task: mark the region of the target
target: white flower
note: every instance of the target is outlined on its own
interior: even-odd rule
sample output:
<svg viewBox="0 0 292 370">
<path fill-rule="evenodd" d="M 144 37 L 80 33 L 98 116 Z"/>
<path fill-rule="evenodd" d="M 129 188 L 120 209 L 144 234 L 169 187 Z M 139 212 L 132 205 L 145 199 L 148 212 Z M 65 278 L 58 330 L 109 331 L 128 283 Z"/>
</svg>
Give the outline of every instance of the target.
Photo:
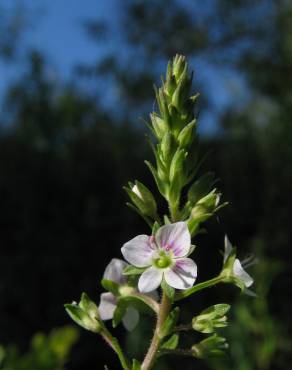
<svg viewBox="0 0 292 370">
<path fill-rule="evenodd" d="M 253 284 L 254 280 L 253 279 L 244 269 L 245 265 L 243 260 L 242 264 L 239 259 L 235 258 L 232 268 L 232 273 L 234 277 L 238 279 L 244 284 L 245 288 L 249 287 Z M 225 240 L 224 259 L 224 265 L 233 251 L 233 248 L 227 236 L 225 236 Z"/>
<path fill-rule="evenodd" d="M 135 184 L 132 188 L 131 190 L 141 199 L 143 199 L 142 195 L 137 185 Z"/>
<path fill-rule="evenodd" d="M 121 250 L 124 257 L 128 262 L 137 267 L 146 269 L 139 278 L 138 287 L 141 292 L 149 292 L 154 290 L 159 287 L 163 278 L 168 285 L 174 288 L 183 290 L 191 287 L 194 283 L 197 276 L 197 267 L 194 261 L 187 257 L 191 250 L 191 238 L 186 222 L 177 222 L 177 223 L 165 225 L 158 229 L 155 236 L 140 235 L 125 243 Z"/>
<path fill-rule="evenodd" d="M 106 268 L 103 278 L 107 280 L 110 280 L 122 286 L 126 285 L 127 281 L 123 273 L 124 268 L 129 265 L 127 263 L 121 260 L 117 259 L 112 259 L 108 266 Z M 117 306 L 117 299 L 115 295 L 109 292 L 107 293 L 102 293 L 100 299 L 100 303 L 98 308 L 100 317 L 103 320 L 108 320 L 112 319 L 115 310 Z M 130 306 L 129 306 L 122 320 L 123 323 L 126 329 L 130 331 L 134 329 L 137 324 L 139 320 L 139 314 L 137 310 Z"/>
</svg>

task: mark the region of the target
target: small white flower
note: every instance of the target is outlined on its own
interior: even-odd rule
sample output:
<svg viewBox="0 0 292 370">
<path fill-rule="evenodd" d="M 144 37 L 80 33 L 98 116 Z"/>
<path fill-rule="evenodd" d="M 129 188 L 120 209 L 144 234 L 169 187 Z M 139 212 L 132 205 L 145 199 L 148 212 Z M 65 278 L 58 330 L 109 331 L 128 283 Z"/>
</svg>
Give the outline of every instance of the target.
<svg viewBox="0 0 292 370">
<path fill-rule="evenodd" d="M 110 280 L 122 286 L 127 283 L 126 277 L 122 274 L 124 269 L 128 264 L 122 260 L 116 259 L 112 259 L 108 266 L 106 268 L 103 278 L 107 280 Z M 100 303 L 98 308 L 100 317 L 103 320 L 108 320 L 112 319 L 115 310 L 117 306 L 117 299 L 115 295 L 109 292 L 107 293 L 102 293 L 100 299 Z M 123 323 L 126 329 L 130 331 L 134 329 L 137 324 L 139 320 L 139 314 L 137 310 L 130 306 L 129 306 L 122 320 Z"/>
<path fill-rule="evenodd" d="M 194 283 L 197 276 L 197 267 L 194 261 L 187 257 L 191 249 L 191 238 L 186 222 L 177 222 L 177 223 L 165 225 L 158 229 L 155 236 L 140 235 L 125 243 L 122 249 L 122 253 L 125 259 L 134 266 L 146 269 L 139 278 L 138 287 L 141 292 L 149 292 L 154 290 L 159 287 L 163 278 L 168 285 L 174 288 L 183 290 L 191 287 Z"/>
<path fill-rule="evenodd" d="M 253 283 L 254 281 L 252 277 L 244 270 L 244 262 L 241 263 L 239 259 L 237 257 L 234 261 L 233 265 L 232 270 L 234 277 L 242 281 L 244 285 L 246 288 L 250 287 Z M 225 236 L 225 240 L 224 259 L 224 264 L 228 259 L 233 249 L 231 244 L 227 236 Z"/>
</svg>

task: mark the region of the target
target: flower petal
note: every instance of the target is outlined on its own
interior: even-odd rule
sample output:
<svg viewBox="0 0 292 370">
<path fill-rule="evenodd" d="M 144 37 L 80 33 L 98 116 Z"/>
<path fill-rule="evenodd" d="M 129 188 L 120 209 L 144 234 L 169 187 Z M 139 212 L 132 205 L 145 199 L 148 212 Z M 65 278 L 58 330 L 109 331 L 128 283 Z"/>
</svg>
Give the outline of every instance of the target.
<svg viewBox="0 0 292 370">
<path fill-rule="evenodd" d="M 193 260 L 189 258 L 183 258 L 175 260 L 175 265 L 169 269 L 164 272 L 164 276 L 167 284 L 176 289 L 182 289 L 182 290 L 190 288 L 194 283 L 196 279 L 197 275 L 197 266 Z"/>
<path fill-rule="evenodd" d="M 175 257 L 183 257 L 187 255 L 190 249 L 191 245 L 191 237 L 186 222 L 177 222 L 177 223 L 165 225 L 158 229 L 155 239 L 158 246 L 167 250 L 172 250 Z"/>
<path fill-rule="evenodd" d="M 161 283 L 163 274 L 163 270 L 162 269 L 158 269 L 152 266 L 143 272 L 139 279 L 138 286 L 140 292 L 147 293 L 152 291 L 158 288 Z"/>
<path fill-rule="evenodd" d="M 233 267 L 233 272 L 235 276 L 236 277 L 242 281 L 247 288 L 251 286 L 252 285 L 254 281 L 252 277 L 243 269 L 239 259 L 235 259 Z"/>
<path fill-rule="evenodd" d="M 122 260 L 113 258 L 110 262 L 106 268 L 104 273 L 103 278 L 107 280 L 110 280 L 119 284 L 123 284 L 126 283 L 126 279 L 123 275 L 123 271 L 126 266 L 128 266 L 128 264 Z"/>
<path fill-rule="evenodd" d="M 138 324 L 139 318 L 139 312 L 134 308 L 130 306 L 129 306 L 122 320 L 124 326 L 128 331 L 132 331 L 136 326 Z"/>
<path fill-rule="evenodd" d="M 225 235 L 224 242 L 224 264 L 228 258 L 229 257 L 231 253 L 233 248 L 232 249 L 232 245 L 229 240 L 227 235 Z"/>
<path fill-rule="evenodd" d="M 113 318 L 113 314 L 116 307 L 116 297 L 111 293 L 102 293 L 101 296 L 100 303 L 98 309 L 100 317 L 103 320 L 108 320 Z"/>
<path fill-rule="evenodd" d="M 153 252 L 155 252 L 151 243 L 150 242 L 150 237 L 146 235 L 139 235 L 128 242 L 124 244 L 121 250 L 124 257 L 128 262 L 137 267 L 146 267 L 151 265 Z"/>
</svg>

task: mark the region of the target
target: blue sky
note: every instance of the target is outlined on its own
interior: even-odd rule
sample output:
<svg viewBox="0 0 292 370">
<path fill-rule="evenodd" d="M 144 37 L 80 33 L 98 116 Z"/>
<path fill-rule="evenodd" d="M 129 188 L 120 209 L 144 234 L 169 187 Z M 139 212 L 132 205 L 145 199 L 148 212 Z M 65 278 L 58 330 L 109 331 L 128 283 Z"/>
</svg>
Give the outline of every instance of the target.
<svg viewBox="0 0 292 370">
<path fill-rule="evenodd" d="M 66 80 L 71 77 L 73 67 L 78 63 L 83 62 L 89 63 L 95 61 L 110 49 L 121 48 L 121 40 L 115 29 L 121 5 L 121 0 L 14 0 L 2 0 L 1 4 L 7 9 L 16 4 L 23 4 L 27 12 L 30 25 L 23 38 L 25 47 L 33 47 L 44 53 L 52 72 L 58 79 Z M 192 65 L 205 83 L 213 104 L 212 108 L 203 115 L 205 131 L 213 131 L 215 127 L 216 116 L 229 104 L 243 99 L 244 95 L 243 82 L 239 75 L 222 68 L 215 67 L 203 60 L 197 59 Z M 107 38 L 106 43 L 97 44 L 91 41 L 84 30 L 84 22 L 87 19 L 106 21 L 111 27 L 111 36 Z M 7 86 L 21 75 L 25 67 L 21 55 L 19 61 L 10 65 L 0 62 L 0 98 Z"/>
</svg>

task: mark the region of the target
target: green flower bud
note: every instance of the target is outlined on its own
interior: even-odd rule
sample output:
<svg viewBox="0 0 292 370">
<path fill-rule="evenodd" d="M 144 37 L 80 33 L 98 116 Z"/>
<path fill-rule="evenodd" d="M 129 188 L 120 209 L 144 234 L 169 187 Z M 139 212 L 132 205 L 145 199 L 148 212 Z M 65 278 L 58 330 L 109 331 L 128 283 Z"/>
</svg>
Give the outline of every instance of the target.
<svg viewBox="0 0 292 370">
<path fill-rule="evenodd" d="M 172 100 L 171 101 L 172 105 L 176 107 L 179 111 L 184 110 L 184 105 L 187 100 L 189 94 L 190 86 L 190 80 L 188 76 L 184 75 L 179 79 L 179 83 L 172 96 Z"/>
<path fill-rule="evenodd" d="M 192 319 L 192 326 L 194 330 L 204 333 L 213 333 L 216 328 L 227 327 L 227 317 L 224 315 L 230 310 L 230 305 L 226 304 L 217 304 L 208 308 L 203 311 L 197 316 Z"/>
<path fill-rule="evenodd" d="M 166 133 L 165 133 L 162 139 L 160 146 L 161 154 L 162 152 L 163 159 L 167 167 L 169 165 L 173 156 L 173 153 L 175 149 L 175 145 L 173 135 L 172 136 L 171 132 L 168 132 Z"/>
<path fill-rule="evenodd" d="M 220 201 L 221 194 L 217 193 L 217 189 L 213 189 L 210 193 L 205 196 L 198 201 L 191 211 L 190 217 L 188 221 L 188 226 L 190 231 L 193 236 L 197 230 L 200 224 L 205 221 L 212 216 L 217 211 L 222 207 L 226 205 L 226 203 L 219 205 Z"/>
<path fill-rule="evenodd" d="M 174 155 L 171 164 L 170 169 L 170 173 L 169 178 L 170 176 L 170 181 L 173 181 L 179 176 L 181 179 L 182 184 L 184 182 L 182 177 L 184 172 L 183 170 L 185 159 L 187 155 L 187 153 L 182 149 L 178 149 Z"/>
<path fill-rule="evenodd" d="M 180 133 L 178 137 L 178 141 L 181 148 L 189 148 L 191 145 L 193 141 L 195 135 L 194 134 L 194 129 L 196 122 L 195 118 L 193 121 L 186 125 Z"/>
<path fill-rule="evenodd" d="M 172 67 L 172 71 L 176 81 L 178 81 L 182 78 L 181 77 L 187 74 L 187 68 L 188 68 L 185 56 L 177 54 L 174 58 L 173 60 Z"/>
<path fill-rule="evenodd" d="M 139 181 L 135 181 L 135 185 L 130 184 L 130 188 L 125 188 L 130 198 L 134 204 L 142 214 L 146 216 L 155 217 L 157 211 L 157 207 L 156 202 L 152 194 L 148 188 L 140 182 Z"/>
<path fill-rule="evenodd" d="M 74 322 L 75 322 L 79 325 L 87 330 L 97 333 L 101 331 L 102 327 L 102 323 L 101 323 L 99 315 L 98 308 L 95 303 L 91 301 L 87 295 L 84 292 L 79 303 L 74 302 L 71 304 L 65 304 L 65 308 L 67 312 Z"/>
<path fill-rule="evenodd" d="M 228 344 L 226 343 L 226 339 L 217 335 L 218 334 L 215 334 L 205 339 L 192 347 L 192 351 L 193 351 L 195 357 L 202 359 L 213 357 L 223 356 L 225 354 L 225 350 L 228 348 Z"/>
<path fill-rule="evenodd" d="M 169 131 L 169 128 L 167 123 L 165 120 L 158 116 L 158 114 L 154 112 L 155 113 L 151 113 L 150 116 L 152 124 L 155 134 L 158 139 L 162 139 L 165 134 Z"/>
<path fill-rule="evenodd" d="M 212 215 L 216 210 L 219 204 L 220 200 L 221 194 L 217 193 L 217 189 L 213 189 L 211 192 L 199 200 L 193 208 L 191 212 L 191 219 L 196 222 L 200 222 L 204 221 Z"/>
</svg>

